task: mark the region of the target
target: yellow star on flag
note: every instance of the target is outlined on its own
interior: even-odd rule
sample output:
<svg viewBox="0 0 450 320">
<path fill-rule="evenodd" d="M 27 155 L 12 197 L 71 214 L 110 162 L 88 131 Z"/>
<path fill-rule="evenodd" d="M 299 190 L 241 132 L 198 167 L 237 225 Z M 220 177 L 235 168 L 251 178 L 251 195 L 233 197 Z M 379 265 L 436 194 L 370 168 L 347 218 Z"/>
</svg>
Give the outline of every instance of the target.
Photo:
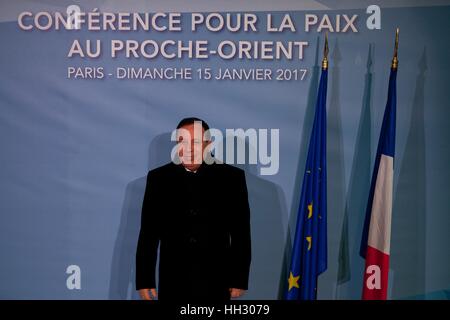
<svg viewBox="0 0 450 320">
<path fill-rule="evenodd" d="M 310 251 L 311 249 L 312 242 L 312 238 L 311 236 L 307 236 L 306 239 L 308 243 L 308 249 L 306 250 Z"/>
<path fill-rule="evenodd" d="M 294 287 L 299 288 L 298 279 L 299 281 L 300 276 L 298 276 L 294 277 L 292 272 L 290 272 L 290 275 L 288 280 L 289 284 L 289 288 L 288 291 L 289 291 Z"/>
</svg>

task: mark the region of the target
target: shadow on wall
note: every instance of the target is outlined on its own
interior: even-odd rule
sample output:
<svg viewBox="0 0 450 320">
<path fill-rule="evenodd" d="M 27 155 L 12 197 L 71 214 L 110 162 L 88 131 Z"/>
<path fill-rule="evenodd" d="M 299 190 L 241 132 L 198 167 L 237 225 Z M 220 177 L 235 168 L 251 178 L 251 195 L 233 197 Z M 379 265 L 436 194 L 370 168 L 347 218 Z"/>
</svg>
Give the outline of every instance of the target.
<svg viewBox="0 0 450 320">
<path fill-rule="evenodd" d="M 140 228 L 142 204 L 146 185 L 146 175 L 128 183 L 125 193 L 119 229 L 114 248 L 111 268 L 111 272 L 109 292 L 109 299 L 139 299 L 139 295 L 135 289 L 135 256 L 138 237 Z M 170 162 L 170 156 L 173 144 L 170 140 L 171 133 L 164 133 L 155 137 L 152 141 L 149 147 L 149 152 L 148 169 L 150 170 L 166 163 Z"/>
<path fill-rule="evenodd" d="M 259 177 L 256 171 L 256 165 L 249 165 L 247 160 L 245 165 L 236 165 L 246 172 L 248 195 L 251 214 L 252 249 L 252 263 L 250 272 L 249 289 L 242 299 L 276 299 L 279 272 L 281 267 L 283 242 L 282 213 L 286 214 L 286 210 L 282 208 L 284 196 L 280 188 L 275 184 Z M 135 254 L 139 231 L 142 205 L 146 182 L 146 175 L 130 182 L 126 187 L 119 230 L 114 249 L 111 270 L 109 299 L 140 299 L 135 289 Z M 149 149 L 149 170 L 169 162 L 173 144 L 170 140 L 170 133 L 166 133 L 156 137 L 152 142 Z M 249 144 L 245 142 L 246 150 L 249 150 Z"/>
<path fill-rule="evenodd" d="M 336 296 L 337 285 L 335 281 L 338 270 L 337 258 L 339 249 L 339 239 L 340 231 L 338 227 L 343 218 L 345 209 L 345 195 L 346 189 L 344 159 L 344 148 L 342 122 L 341 99 L 341 69 L 340 64 L 342 57 L 338 39 L 336 39 L 330 55 L 331 60 L 330 77 L 329 85 L 330 85 L 329 93 L 327 119 L 327 192 L 328 212 L 327 216 L 328 250 L 328 268 L 319 278 L 318 299 L 332 299 Z"/>
<path fill-rule="evenodd" d="M 415 91 L 411 113 L 410 126 L 401 164 L 395 163 L 394 170 L 399 170 L 398 182 L 394 195 L 392 224 L 391 253 L 392 298 L 403 298 L 425 292 L 425 268 L 426 254 L 425 250 L 426 230 L 426 213 L 427 209 L 426 196 L 427 192 L 426 187 L 425 137 L 424 126 L 424 96 L 425 74 L 427 67 L 426 47 L 418 63 L 419 72 L 416 79 Z M 404 106 L 403 102 L 399 107 Z"/>
<path fill-rule="evenodd" d="M 251 217 L 252 261 L 250 270 L 249 289 L 247 293 L 241 299 L 277 299 L 279 280 L 279 275 L 281 268 L 283 256 L 283 246 L 284 246 L 282 221 L 287 218 L 287 211 L 284 205 L 285 196 L 281 188 L 273 182 L 264 179 L 259 176 L 258 165 L 248 163 L 250 162 L 248 157 L 250 150 L 255 151 L 255 146 L 250 145 L 246 139 L 244 142 L 235 137 L 234 150 L 234 154 L 236 159 L 237 150 L 236 146 L 240 143 L 245 143 L 246 157 L 246 164 L 236 164 L 235 166 L 245 171 Z M 224 159 L 226 159 L 226 150 L 224 153 Z M 231 136 L 226 139 L 233 139 Z"/>
<path fill-rule="evenodd" d="M 355 148 L 350 176 L 349 187 L 346 200 L 344 217 L 342 224 L 338 261 L 337 286 L 335 297 L 337 299 L 361 299 L 364 261 L 359 255 L 360 244 L 365 214 L 370 187 L 371 175 L 371 117 L 372 95 L 374 73 L 372 72 L 373 58 L 373 44 L 369 44 L 363 97 Z"/>
</svg>

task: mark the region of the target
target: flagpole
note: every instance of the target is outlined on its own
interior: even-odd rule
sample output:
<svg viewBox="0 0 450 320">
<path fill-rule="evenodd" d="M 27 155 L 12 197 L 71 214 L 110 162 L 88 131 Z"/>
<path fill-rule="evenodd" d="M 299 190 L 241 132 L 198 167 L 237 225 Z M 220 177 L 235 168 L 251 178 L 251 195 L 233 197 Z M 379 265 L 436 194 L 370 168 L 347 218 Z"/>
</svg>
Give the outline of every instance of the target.
<svg viewBox="0 0 450 320">
<path fill-rule="evenodd" d="M 398 68 L 398 49 L 399 33 L 399 29 L 397 26 L 395 38 L 394 55 L 392 60 L 391 67 L 394 71 L 395 70 Z"/>
<path fill-rule="evenodd" d="M 328 34 L 326 31 L 325 36 L 324 53 L 323 53 L 322 68 L 323 70 L 327 70 L 328 68 L 328 54 L 329 50 L 328 45 Z"/>
</svg>

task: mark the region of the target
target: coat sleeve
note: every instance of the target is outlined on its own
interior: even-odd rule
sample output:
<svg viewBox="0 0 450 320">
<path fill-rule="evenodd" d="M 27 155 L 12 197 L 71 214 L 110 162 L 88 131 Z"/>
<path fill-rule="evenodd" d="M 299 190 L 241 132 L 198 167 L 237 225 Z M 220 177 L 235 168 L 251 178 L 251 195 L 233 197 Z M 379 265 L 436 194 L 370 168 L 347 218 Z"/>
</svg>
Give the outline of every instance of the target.
<svg viewBox="0 0 450 320">
<path fill-rule="evenodd" d="M 156 213 L 158 212 L 158 204 L 155 184 L 157 183 L 150 172 L 148 173 L 141 215 L 141 224 L 139 236 L 136 253 L 136 290 L 147 288 L 156 288 L 155 274 L 158 248 L 159 243 L 158 224 L 158 218 Z"/>
<path fill-rule="evenodd" d="M 230 287 L 248 290 L 249 271 L 251 260 L 251 242 L 250 219 L 250 210 L 248 200 L 248 195 L 244 171 L 239 171 L 235 189 L 237 191 L 235 205 L 233 212 L 233 220 L 231 224 L 230 236 L 231 240 L 231 276 Z"/>
</svg>

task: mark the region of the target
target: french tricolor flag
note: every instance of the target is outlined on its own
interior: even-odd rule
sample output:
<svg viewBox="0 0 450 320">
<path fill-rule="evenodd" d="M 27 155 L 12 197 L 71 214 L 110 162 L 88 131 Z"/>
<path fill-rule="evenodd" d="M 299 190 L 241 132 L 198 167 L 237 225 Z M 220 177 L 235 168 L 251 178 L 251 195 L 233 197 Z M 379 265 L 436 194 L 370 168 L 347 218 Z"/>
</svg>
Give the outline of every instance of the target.
<svg viewBox="0 0 450 320">
<path fill-rule="evenodd" d="M 367 207 L 360 252 L 361 256 L 365 259 L 364 277 L 362 299 L 367 300 L 385 300 L 387 296 L 390 249 L 391 226 L 393 191 L 393 178 L 395 146 L 396 114 L 396 87 L 397 61 L 395 55 L 391 70 L 389 84 L 388 98 L 383 120 L 377 151 Z"/>
</svg>

